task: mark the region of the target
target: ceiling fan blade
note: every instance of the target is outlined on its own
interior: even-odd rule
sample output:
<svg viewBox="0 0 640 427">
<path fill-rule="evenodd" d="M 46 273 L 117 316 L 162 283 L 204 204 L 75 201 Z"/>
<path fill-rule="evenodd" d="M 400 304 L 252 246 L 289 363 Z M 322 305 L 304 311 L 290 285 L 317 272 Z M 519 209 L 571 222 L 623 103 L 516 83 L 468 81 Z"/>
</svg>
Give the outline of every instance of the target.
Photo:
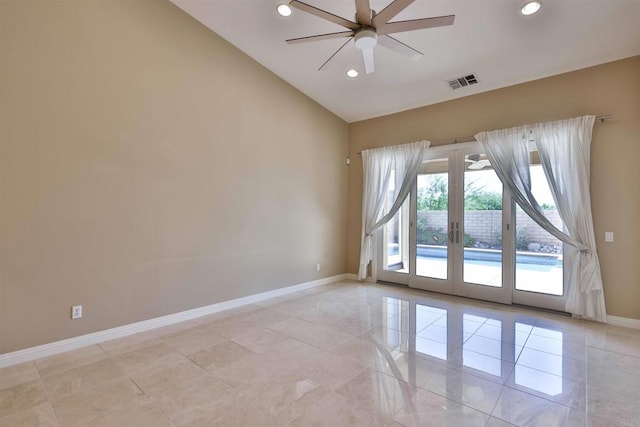
<svg viewBox="0 0 640 427">
<path fill-rule="evenodd" d="M 377 29 L 386 23 L 416 0 L 395 0 L 391 3 L 379 13 L 374 16 L 372 20 L 373 26 Z"/>
<path fill-rule="evenodd" d="M 400 54 L 401 54 L 415 60 L 419 59 L 423 54 L 407 45 L 392 37 L 388 35 L 382 35 L 377 38 L 377 43 Z"/>
<path fill-rule="evenodd" d="M 351 41 L 352 37 L 351 37 L 339 48 L 319 67 L 318 71 L 322 70 L 325 66 L 327 64 Z"/>
<path fill-rule="evenodd" d="M 374 56 L 373 49 L 365 49 L 363 50 L 362 50 L 364 65 L 366 73 L 366 74 L 370 74 L 374 72 Z"/>
<path fill-rule="evenodd" d="M 356 8 L 356 18 L 359 24 L 367 26 L 372 26 L 371 12 L 369 0 L 355 0 Z"/>
<path fill-rule="evenodd" d="M 485 165 L 481 163 L 477 162 L 469 165 L 468 168 L 470 170 L 479 170 L 483 169 L 486 165 Z"/>
<path fill-rule="evenodd" d="M 310 36 L 303 37 L 285 40 L 289 44 L 295 44 L 323 40 L 339 38 L 348 37 L 353 37 L 353 31 L 345 31 L 343 32 L 329 33 L 325 34 Z"/>
<path fill-rule="evenodd" d="M 490 161 L 486 159 L 477 161 L 471 163 L 468 167 L 469 170 L 480 170 L 485 168 L 486 167 L 491 166 Z"/>
<path fill-rule="evenodd" d="M 386 34 L 410 31 L 444 26 L 453 25 L 455 19 L 455 15 L 410 20 L 387 23 L 377 28 L 377 34 Z"/>
<path fill-rule="evenodd" d="M 361 27 L 356 23 L 331 13 L 307 4 L 297 0 L 291 0 L 288 6 L 298 9 L 334 23 L 349 29 L 352 30 L 356 30 Z"/>
</svg>

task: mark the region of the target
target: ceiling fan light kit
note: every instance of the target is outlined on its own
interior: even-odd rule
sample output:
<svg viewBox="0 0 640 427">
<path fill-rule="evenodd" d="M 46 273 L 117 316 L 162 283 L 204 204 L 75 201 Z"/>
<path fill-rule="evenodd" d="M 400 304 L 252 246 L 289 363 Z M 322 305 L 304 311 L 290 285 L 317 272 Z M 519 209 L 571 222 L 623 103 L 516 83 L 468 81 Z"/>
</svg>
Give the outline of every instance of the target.
<svg viewBox="0 0 640 427">
<path fill-rule="evenodd" d="M 373 49 L 377 44 L 377 34 L 374 29 L 367 28 L 363 28 L 356 33 L 354 37 L 355 45 L 358 49 L 362 50 Z"/>
<path fill-rule="evenodd" d="M 415 60 L 419 59 L 423 54 L 389 35 L 395 33 L 453 25 L 455 17 L 454 15 L 389 22 L 416 0 L 394 0 L 378 14 L 370 8 L 369 0 L 355 0 L 356 12 L 356 22 L 341 17 L 298 0 L 291 0 L 288 5 L 292 7 L 346 28 L 348 31 L 329 33 L 296 38 L 286 40 L 287 44 L 292 44 L 346 37 L 347 41 L 320 66 L 319 71 L 332 59 L 353 39 L 356 47 L 362 52 L 364 67 L 367 74 L 374 72 L 374 49 L 377 45 L 381 45 L 400 54 Z"/>
</svg>

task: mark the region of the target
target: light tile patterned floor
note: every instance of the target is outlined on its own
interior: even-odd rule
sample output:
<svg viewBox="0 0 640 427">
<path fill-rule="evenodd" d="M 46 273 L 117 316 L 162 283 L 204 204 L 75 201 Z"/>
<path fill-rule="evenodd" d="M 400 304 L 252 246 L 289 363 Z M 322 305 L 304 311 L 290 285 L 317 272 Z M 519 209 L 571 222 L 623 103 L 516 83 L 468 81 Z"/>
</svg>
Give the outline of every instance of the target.
<svg viewBox="0 0 640 427">
<path fill-rule="evenodd" d="M 557 316 L 388 286 L 363 284 L 348 281 L 303 291 L 241 308 L 0 370 L 0 426 L 341 426 L 640 426 L 640 332 Z"/>
</svg>

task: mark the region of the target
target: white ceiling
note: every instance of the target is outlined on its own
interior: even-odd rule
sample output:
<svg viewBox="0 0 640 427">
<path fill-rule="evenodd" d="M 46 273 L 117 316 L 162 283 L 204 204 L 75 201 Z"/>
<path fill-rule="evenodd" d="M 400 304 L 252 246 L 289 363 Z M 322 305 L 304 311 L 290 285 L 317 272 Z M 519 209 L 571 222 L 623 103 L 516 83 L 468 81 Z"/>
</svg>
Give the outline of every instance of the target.
<svg viewBox="0 0 640 427">
<path fill-rule="evenodd" d="M 361 53 L 351 44 L 343 50 L 321 71 L 316 70 L 345 40 L 335 39 L 292 45 L 285 44 L 285 39 L 346 30 L 340 26 L 295 9 L 290 17 L 284 18 L 276 14 L 276 5 L 286 0 L 171 0 L 176 5 L 289 83 L 348 122 L 370 118 L 512 85 L 640 54 L 640 0 L 543 0 L 543 7 L 537 15 L 525 17 L 518 12 L 524 0 L 417 0 L 393 20 L 401 20 L 455 14 L 455 24 L 451 26 L 394 34 L 395 38 L 422 52 L 424 56 L 416 62 L 380 46 L 375 47 L 375 73 L 368 75 L 364 73 Z M 355 2 L 351 0 L 302 0 L 312 5 L 351 20 L 355 20 Z M 448 87 L 447 81 L 473 72 L 478 76 L 479 84 L 454 91 Z M 380 12 L 392 0 L 370 0 L 371 8 Z M 346 77 L 345 71 L 350 68 L 360 70 L 360 77 L 353 79 Z"/>
</svg>

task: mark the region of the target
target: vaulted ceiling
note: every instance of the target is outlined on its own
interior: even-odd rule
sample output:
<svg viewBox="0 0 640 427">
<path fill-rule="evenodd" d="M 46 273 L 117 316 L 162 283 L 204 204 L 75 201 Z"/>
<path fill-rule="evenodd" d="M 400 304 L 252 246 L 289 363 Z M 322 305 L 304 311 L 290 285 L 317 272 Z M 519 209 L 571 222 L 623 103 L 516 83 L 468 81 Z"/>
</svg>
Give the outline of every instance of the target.
<svg viewBox="0 0 640 427">
<path fill-rule="evenodd" d="M 375 72 L 366 75 L 361 52 L 351 42 L 343 49 L 319 72 L 319 68 L 346 40 L 332 39 L 291 45 L 286 43 L 286 39 L 346 30 L 342 27 L 295 8 L 287 18 L 276 13 L 276 6 L 287 0 L 171 0 L 176 5 L 289 83 L 346 121 L 351 122 L 427 105 L 537 79 L 640 54 L 640 0 L 543 0 L 543 6 L 537 14 L 525 17 L 519 12 L 524 0 L 416 0 L 392 20 L 396 21 L 455 14 L 455 25 L 394 34 L 396 39 L 423 53 L 421 59 L 415 61 L 379 45 L 375 47 Z M 309 4 L 355 22 L 356 9 L 354 0 L 303 0 Z M 454 90 L 449 87 L 448 81 L 474 72 L 480 83 Z M 371 9 L 378 12 L 390 4 L 392 0 L 370 0 Z M 351 79 L 345 74 L 348 69 L 358 69 L 359 76 Z"/>
</svg>

